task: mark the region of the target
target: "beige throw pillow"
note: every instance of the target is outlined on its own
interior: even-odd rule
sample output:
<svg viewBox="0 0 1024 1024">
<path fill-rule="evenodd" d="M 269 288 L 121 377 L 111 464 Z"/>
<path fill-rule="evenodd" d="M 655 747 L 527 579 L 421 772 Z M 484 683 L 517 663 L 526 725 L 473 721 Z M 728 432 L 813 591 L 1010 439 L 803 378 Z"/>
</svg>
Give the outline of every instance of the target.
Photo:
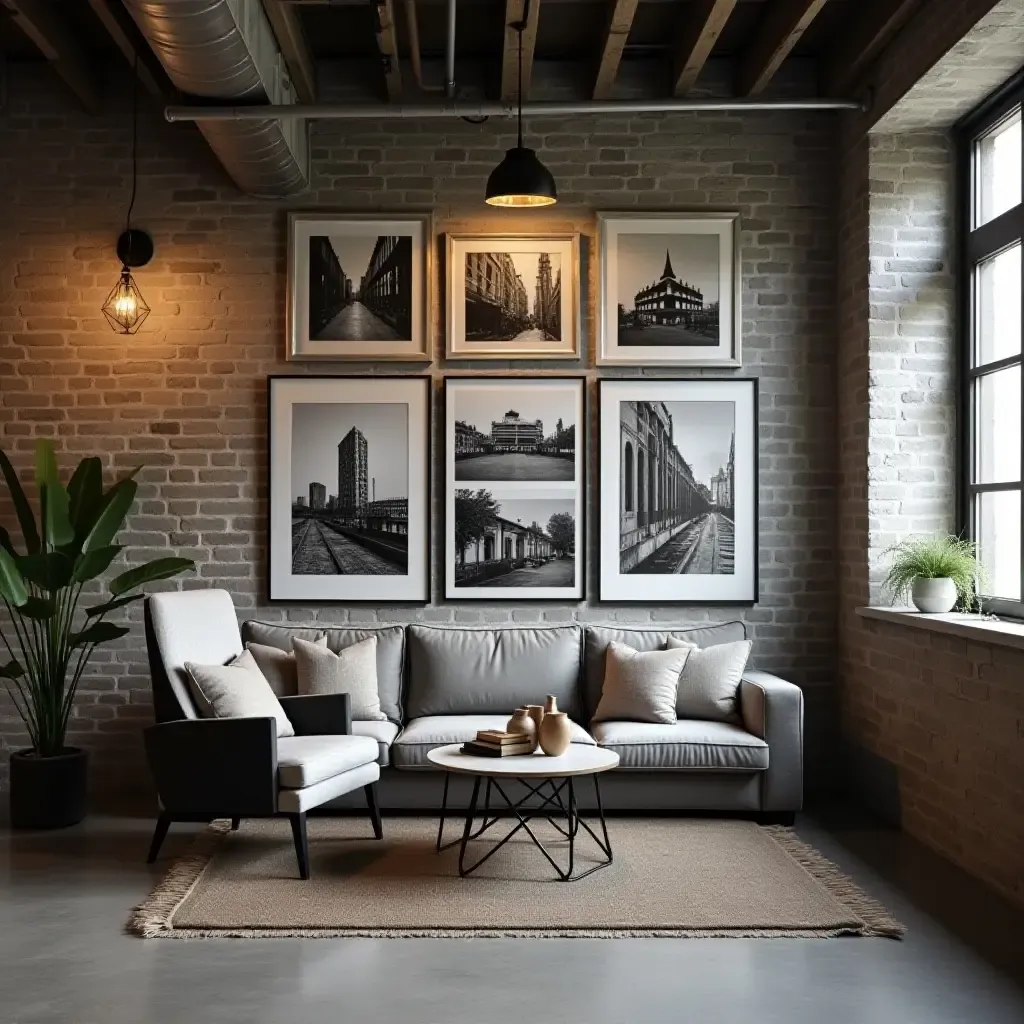
<svg viewBox="0 0 1024 1024">
<path fill-rule="evenodd" d="M 686 649 L 640 652 L 624 644 L 613 642 L 608 645 L 601 698 L 593 721 L 623 720 L 667 724 L 676 723 L 676 693 L 680 675 L 690 652 Z"/>
<path fill-rule="evenodd" d="M 297 668 L 294 651 L 285 651 L 275 647 L 249 642 L 245 647 L 253 656 L 258 666 L 277 696 L 294 696 L 298 694 Z M 327 647 L 327 635 L 320 635 L 312 642 L 325 648 Z"/>
<path fill-rule="evenodd" d="M 353 721 L 385 721 L 386 717 L 380 709 L 376 660 L 377 637 L 370 637 L 346 648 L 337 654 L 322 646 L 295 637 L 293 644 L 296 660 L 299 695 L 350 693 Z"/>
<path fill-rule="evenodd" d="M 689 649 L 690 653 L 680 676 L 676 704 L 676 711 L 679 719 L 698 719 L 734 723 L 739 721 L 738 695 L 741 679 L 749 657 L 752 645 L 749 640 L 737 641 L 701 649 L 684 640 L 670 637 L 667 642 L 667 649 Z"/>
<path fill-rule="evenodd" d="M 295 736 L 294 729 L 277 697 L 249 651 L 245 651 L 227 665 L 199 665 L 187 661 L 185 665 L 193 698 L 200 716 L 207 718 L 234 718 L 271 717 L 276 720 L 276 733 L 279 738 Z"/>
</svg>

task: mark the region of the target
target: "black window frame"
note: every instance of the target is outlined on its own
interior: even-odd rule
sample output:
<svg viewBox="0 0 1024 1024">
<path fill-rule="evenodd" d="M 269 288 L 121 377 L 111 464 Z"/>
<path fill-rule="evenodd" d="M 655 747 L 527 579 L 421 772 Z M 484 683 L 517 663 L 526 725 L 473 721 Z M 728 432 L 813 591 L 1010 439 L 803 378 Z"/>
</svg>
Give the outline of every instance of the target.
<svg viewBox="0 0 1024 1024">
<path fill-rule="evenodd" d="M 955 128 L 958 165 L 958 225 L 960 238 L 957 274 L 959 293 L 958 335 L 960 358 L 960 376 L 957 427 L 959 454 L 957 525 L 960 535 L 977 541 L 976 496 L 983 493 L 1016 491 L 1022 494 L 1019 528 L 1021 540 L 1020 600 L 981 595 L 981 610 L 992 614 L 1024 619 L 1024 484 L 1022 480 L 983 484 L 974 481 L 978 448 L 974 414 L 975 383 L 985 375 L 1017 365 L 1022 367 L 1022 411 L 1024 405 L 1024 353 L 975 366 L 977 310 L 975 269 L 982 263 L 1019 244 L 1024 254 L 1024 151 L 1021 163 L 1021 203 L 982 225 L 975 226 L 980 193 L 976 187 L 977 153 L 976 144 L 1019 111 L 1024 120 L 1024 72 L 1018 73 L 960 121 Z M 1024 478 L 1024 421 L 1022 417 L 1021 474 Z M 1022 298 L 1022 339 L 1024 335 L 1024 302 Z"/>
</svg>

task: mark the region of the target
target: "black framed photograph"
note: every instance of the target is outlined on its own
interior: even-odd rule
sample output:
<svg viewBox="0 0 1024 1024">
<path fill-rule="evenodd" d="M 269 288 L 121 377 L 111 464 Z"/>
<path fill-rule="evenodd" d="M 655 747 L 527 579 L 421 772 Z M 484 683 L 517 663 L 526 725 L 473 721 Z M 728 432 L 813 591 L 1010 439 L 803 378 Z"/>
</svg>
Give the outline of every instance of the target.
<svg viewBox="0 0 1024 1024">
<path fill-rule="evenodd" d="M 599 383 L 600 480 L 600 600 L 621 602 L 755 603 L 758 591 L 757 514 L 757 379 L 686 379 L 604 380 Z"/>
<path fill-rule="evenodd" d="M 338 359 L 399 360 L 429 359 L 430 262 L 433 239 L 432 220 L 429 215 L 339 214 L 290 213 L 288 219 L 288 358 L 294 360 Z"/>
<path fill-rule="evenodd" d="M 602 365 L 741 366 L 740 333 L 739 213 L 598 213 L 599 284 L 599 324 L 598 363 Z"/>
<path fill-rule="evenodd" d="M 429 600 L 428 493 L 428 451 L 430 428 L 430 380 L 425 377 L 274 377 L 269 378 L 269 501 L 270 600 L 417 602 Z"/>
<path fill-rule="evenodd" d="M 581 377 L 446 378 L 445 383 L 445 594 L 448 599 L 511 600 L 547 599 L 582 600 L 584 593 L 583 521 L 585 476 L 582 441 L 585 429 L 585 380 Z"/>
<path fill-rule="evenodd" d="M 448 234 L 446 252 L 447 285 L 446 350 L 447 358 L 499 359 L 522 358 L 538 359 L 551 358 L 569 359 L 579 357 L 579 234 L 520 236 L 491 236 Z"/>
</svg>

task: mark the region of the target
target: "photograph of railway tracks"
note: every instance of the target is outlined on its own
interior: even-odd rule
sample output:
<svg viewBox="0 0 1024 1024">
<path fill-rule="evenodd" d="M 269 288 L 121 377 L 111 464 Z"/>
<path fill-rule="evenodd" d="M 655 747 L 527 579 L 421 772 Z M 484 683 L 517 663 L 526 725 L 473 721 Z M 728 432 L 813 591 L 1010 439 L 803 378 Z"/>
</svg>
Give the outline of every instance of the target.
<svg viewBox="0 0 1024 1024">
<path fill-rule="evenodd" d="M 371 591 L 384 599 L 408 600 L 410 576 L 422 575 L 425 558 L 425 461 L 424 420 L 413 431 L 410 426 L 418 417 L 411 391 L 421 395 L 425 413 L 425 383 L 393 378 L 372 381 L 348 378 L 275 379 L 271 391 L 272 454 L 271 459 L 272 521 L 271 538 L 272 580 L 282 583 L 285 596 L 360 600 Z M 305 385 L 317 392 L 310 401 L 298 393 L 282 407 L 281 388 L 300 393 Z M 333 388 L 344 400 L 322 401 Z M 287 423 L 286 438 L 273 427 Z"/>
<path fill-rule="evenodd" d="M 660 600 L 753 600 L 750 583 L 755 569 L 755 482 L 753 381 L 692 380 L 669 382 L 601 382 L 601 404 L 602 466 L 602 581 L 623 600 L 651 600 L 652 587 Z M 614 543 L 614 564 L 606 565 L 606 550 Z"/>
</svg>

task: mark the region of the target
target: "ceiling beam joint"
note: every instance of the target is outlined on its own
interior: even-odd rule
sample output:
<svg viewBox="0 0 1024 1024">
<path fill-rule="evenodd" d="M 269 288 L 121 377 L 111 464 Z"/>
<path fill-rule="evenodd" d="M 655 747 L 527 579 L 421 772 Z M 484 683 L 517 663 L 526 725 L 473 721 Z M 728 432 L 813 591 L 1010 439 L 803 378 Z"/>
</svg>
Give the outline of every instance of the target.
<svg viewBox="0 0 1024 1024">
<path fill-rule="evenodd" d="M 763 92 L 788 56 L 825 5 L 826 0 L 774 0 L 762 18 L 755 32 L 753 41 L 741 59 L 737 71 L 736 91 L 740 95 L 755 95 Z"/>
<path fill-rule="evenodd" d="M 598 65 L 592 92 L 593 99 L 606 99 L 610 97 L 635 15 L 639 0 L 612 0 L 599 56 Z"/>
<path fill-rule="evenodd" d="M 700 0 L 687 6 L 687 20 L 674 57 L 673 74 L 673 91 L 675 96 L 686 96 L 693 87 L 736 5 L 737 0 Z"/>
</svg>

